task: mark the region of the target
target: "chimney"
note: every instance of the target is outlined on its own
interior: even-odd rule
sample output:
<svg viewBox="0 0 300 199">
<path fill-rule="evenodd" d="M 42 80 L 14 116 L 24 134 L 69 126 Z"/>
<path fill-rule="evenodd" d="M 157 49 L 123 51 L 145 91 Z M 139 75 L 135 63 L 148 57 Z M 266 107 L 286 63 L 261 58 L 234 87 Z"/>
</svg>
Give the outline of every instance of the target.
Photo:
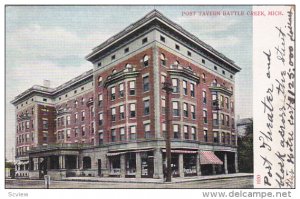
<svg viewBox="0 0 300 199">
<path fill-rule="evenodd" d="M 43 86 L 49 88 L 50 88 L 50 80 L 44 80 L 43 82 Z"/>
</svg>

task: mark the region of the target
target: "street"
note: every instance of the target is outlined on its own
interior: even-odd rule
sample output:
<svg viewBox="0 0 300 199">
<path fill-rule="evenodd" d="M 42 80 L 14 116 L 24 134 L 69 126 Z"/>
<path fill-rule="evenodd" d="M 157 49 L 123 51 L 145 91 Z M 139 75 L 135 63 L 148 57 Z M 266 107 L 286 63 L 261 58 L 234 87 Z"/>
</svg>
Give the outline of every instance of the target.
<svg viewBox="0 0 300 199">
<path fill-rule="evenodd" d="M 85 189 L 91 188 L 95 189 L 96 188 L 146 188 L 162 189 L 167 188 L 165 189 L 172 188 L 178 188 L 182 189 L 187 188 L 198 188 L 196 189 L 206 188 L 253 188 L 253 177 L 241 177 L 237 178 L 219 179 L 212 180 L 194 181 L 175 183 L 137 183 L 133 182 L 129 183 L 119 182 L 94 182 L 72 181 L 51 181 L 50 188 L 56 189 L 71 188 L 78 189 L 87 188 Z M 6 180 L 6 188 L 8 189 L 12 188 L 19 189 L 24 189 L 28 188 L 33 189 L 44 189 L 44 180 L 25 180 L 19 179 L 17 180 Z"/>
</svg>

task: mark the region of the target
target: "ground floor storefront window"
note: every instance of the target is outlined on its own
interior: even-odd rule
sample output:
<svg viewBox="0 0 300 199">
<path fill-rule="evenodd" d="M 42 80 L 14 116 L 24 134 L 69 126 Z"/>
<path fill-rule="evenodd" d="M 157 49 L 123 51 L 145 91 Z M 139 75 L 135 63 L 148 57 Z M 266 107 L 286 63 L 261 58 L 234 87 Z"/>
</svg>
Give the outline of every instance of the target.
<svg viewBox="0 0 300 199">
<path fill-rule="evenodd" d="M 148 178 L 153 178 L 154 168 L 154 162 L 153 151 L 149 151 L 147 152 L 142 152 L 141 155 L 141 177 Z"/>
<path fill-rule="evenodd" d="M 116 155 L 118 156 L 112 156 L 109 158 L 110 166 L 110 175 L 113 176 L 119 176 L 120 174 L 121 167 L 120 166 L 120 155 Z"/>
<path fill-rule="evenodd" d="M 136 171 L 136 154 L 134 153 L 127 153 L 126 156 L 126 177 L 135 177 Z"/>
<path fill-rule="evenodd" d="M 197 174 L 197 167 L 196 163 L 197 159 L 197 155 L 195 154 L 183 154 L 183 159 L 184 163 L 183 161 L 184 169 L 184 176 L 196 176 Z"/>
<path fill-rule="evenodd" d="M 179 154 L 172 154 L 171 156 L 171 160 L 172 176 L 175 177 L 179 177 Z"/>
</svg>

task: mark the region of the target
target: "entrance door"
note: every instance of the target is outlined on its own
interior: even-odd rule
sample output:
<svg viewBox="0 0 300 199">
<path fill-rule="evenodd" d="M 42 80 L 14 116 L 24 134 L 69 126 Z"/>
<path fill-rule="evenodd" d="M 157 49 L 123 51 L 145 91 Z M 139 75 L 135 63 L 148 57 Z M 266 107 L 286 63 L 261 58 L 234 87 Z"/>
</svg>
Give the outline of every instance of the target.
<svg viewBox="0 0 300 199">
<path fill-rule="evenodd" d="M 98 176 L 101 176 L 101 159 L 98 159 Z"/>
</svg>

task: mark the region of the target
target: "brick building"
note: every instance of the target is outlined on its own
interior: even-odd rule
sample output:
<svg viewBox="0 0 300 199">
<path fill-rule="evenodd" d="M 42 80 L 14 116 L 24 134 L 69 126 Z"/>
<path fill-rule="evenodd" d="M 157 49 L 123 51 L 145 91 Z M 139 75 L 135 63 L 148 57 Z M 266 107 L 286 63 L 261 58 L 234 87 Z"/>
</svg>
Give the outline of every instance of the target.
<svg viewBox="0 0 300 199">
<path fill-rule="evenodd" d="M 26 175 L 30 178 L 40 178 L 47 173 L 55 179 L 71 176 L 103 176 L 163 178 L 163 167 L 166 149 L 165 135 L 167 131 L 166 124 L 166 104 L 170 107 L 170 128 L 173 176 L 177 177 L 238 172 L 237 155 L 237 136 L 235 132 L 234 103 L 235 86 L 233 77 L 241 69 L 234 62 L 212 48 L 154 9 L 141 19 L 93 49 L 85 58 L 93 64 L 94 68 L 56 88 L 48 86 L 34 86 L 16 97 L 12 102 L 16 107 L 17 127 L 16 138 L 16 167 L 18 176 Z M 169 80 L 173 88 L 168 98 L 162 84 Z"/>
</svg>

